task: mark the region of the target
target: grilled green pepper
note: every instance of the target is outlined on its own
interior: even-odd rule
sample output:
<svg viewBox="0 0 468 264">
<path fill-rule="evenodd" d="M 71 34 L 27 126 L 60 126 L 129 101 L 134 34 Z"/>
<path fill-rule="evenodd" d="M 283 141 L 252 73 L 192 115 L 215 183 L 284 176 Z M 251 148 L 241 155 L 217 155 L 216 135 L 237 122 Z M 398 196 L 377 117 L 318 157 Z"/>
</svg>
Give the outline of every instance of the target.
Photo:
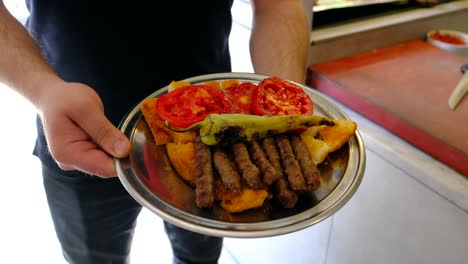
<svg viewBox="0 0 468 264">
<path fill-rule="evenodd" d="M 196 123 L 189 127 L 183 129 L 173 128 L 166 121 L 166 126 L 170 129 L 177 132 L 183 132 L 197 128 L 199 128 L 201 140 L 207 145 L 222 145 L 231 144 L 239 142 L 251 141 L 270 136 L 298 129 L 321 125 L 325 125 L 330 126 L 335 124 L 332 119 L 320 116 L 294 115 L 262 116 L 239 114 L 209 114 L 203 121 Z"/>
</svg>

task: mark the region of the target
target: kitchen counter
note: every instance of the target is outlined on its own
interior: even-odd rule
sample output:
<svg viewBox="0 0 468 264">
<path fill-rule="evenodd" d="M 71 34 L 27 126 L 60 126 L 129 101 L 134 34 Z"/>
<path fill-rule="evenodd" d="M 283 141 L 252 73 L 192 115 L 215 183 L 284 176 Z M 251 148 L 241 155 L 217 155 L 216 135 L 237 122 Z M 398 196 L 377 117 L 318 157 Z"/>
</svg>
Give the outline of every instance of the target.
<svg viewBox="0 0 468 264">
<path fill-rule="evenodd" d="M 308 84 L 333 98 L 369 119 L 357 115 L 366 129 L 373 126 L 381 129 L 371 129 L 369 135 L 374 149 L 391 158 L 393 162 L 424 184 L 430 187 L 467 211 L 468 181 L 466 158 L 467 123 L 468 113 L 466 101 L 460 103 L 459 107 L 454 112 L 448 108 L 447 101 L 450 93 L 461 77 L 459 66 L 463 63 L 464 59 L 449 52 L 441 50 L 420 40 L 409 42 L 311 66 L 309 69 Z"/>
<path fill-rule="evenodd" d="M 370 18 L 313 29 L 311 33 L 311 40 L 310 62 L 312 66 L 331 61 L 352 56 L 369 51 L 373 52 L 379 49 L 408 42 L 417 39 L 424 39 L 426 32 L 436 28 L 442 28 L 458 30 L 468 32 L 468 25 L 465 20 L 468 15 L 468 0 L 463 0 L 439 4 L 432 7 L 422 7 L 402 12 L 380 15 Z M 341 104 L 344 108 L 348 109 L 354 118 L 359 120 L 361 130 L 368 135 L 368 146 L 382 155 L 422 184 L 430 188 L 462 209 L 468 212 L 468 180 L 462 175 L 399 137 Z"/>
<path fill-rule="evenodd" d="M 310 51 L 309 58 L 310 64 L 315 64 L 353 55 L 367 51 L 397 44 L 416 39 L 424 39 L 427 32 L 434 29 L 447 29 L 458 30 L 464 32 L 468 32 L 468 24 L 466 19 L 468 16 L 468 0 L 459 0 L 428 7 L 421 7 L 410 10 L 379 15 L 369 18 L 363 19 L 359 19 L 349 22 L 320 27 L 312 27 L 312 31 L 310 35 Z"/>
</svg>

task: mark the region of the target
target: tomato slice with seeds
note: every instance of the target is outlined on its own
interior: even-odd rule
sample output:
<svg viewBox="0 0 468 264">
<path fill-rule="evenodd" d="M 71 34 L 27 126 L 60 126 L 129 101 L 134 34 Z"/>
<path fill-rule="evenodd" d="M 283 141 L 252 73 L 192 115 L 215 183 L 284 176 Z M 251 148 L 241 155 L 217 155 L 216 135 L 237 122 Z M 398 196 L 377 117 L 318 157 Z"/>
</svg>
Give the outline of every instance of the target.
<svg viewBox="0 0 468 264">
<path fill-rule="evenodd" d="M 156 104 L 156 110 L 160 117 L 168 122 L 172 126 L 178 128 L 185 128 L 200 121 L 204 120 L 207 115 L 213 113 L 224 113 L 224 105 L 219 103 L 220 99 L 221 99 L 217 89 L 207 85 L 190 85 L 174 90 L 159 97 Z"/>
<path fill-rule="evenodd" d="M 253 94 L 252 101 L 252 106 L 253 114 L 258 115 L 312 115 L 313 111 L 313 103 L 310 97 L 306 94 L 302 88 L 292 83 L 276 77 L 271 77 L 265 79 L 259 83 Z"/>
<path fill-rule="evenodd" d="M 227 112 L 234 113 L 248 114 L 252 114 L 252 97 L 253 93 L 257 87 L 255 84 L 248 82 L 242 82 L 244 83 L 235 84 L 230 86 L 225 89 L 220 91 L 220 92 L 224 94 L 225 100 L 225 108 Z"/>
</svg>

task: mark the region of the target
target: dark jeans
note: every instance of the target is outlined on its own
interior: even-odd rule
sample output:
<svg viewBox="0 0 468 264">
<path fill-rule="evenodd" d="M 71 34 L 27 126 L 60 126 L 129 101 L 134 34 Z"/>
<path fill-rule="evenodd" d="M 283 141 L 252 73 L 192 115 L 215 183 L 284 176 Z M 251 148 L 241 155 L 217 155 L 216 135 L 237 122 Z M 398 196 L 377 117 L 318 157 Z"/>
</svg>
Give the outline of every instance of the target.
<svg viewBox="0 0 468 264">
<path fill-rule="evenodd" d="M 58 238 L 61 244 L 64 256 L 71 263 L 97 263 L 101 264 L 108 263 L 128 263 L 132 240 L 137 218 L 142 208 L 127 192 L 121 184 L 118 178 L 104 179 L 89 175 L 72 176 L 65 174 L 59 174 L 43 165 L 43 178 L 49 206 Z M 165 222 L 165 229 L 172 247 L 174 258 L 173 263 L 216 263 L 221 253 L 223 238 L 207 236 L 185 230 Z"/>
</svg>

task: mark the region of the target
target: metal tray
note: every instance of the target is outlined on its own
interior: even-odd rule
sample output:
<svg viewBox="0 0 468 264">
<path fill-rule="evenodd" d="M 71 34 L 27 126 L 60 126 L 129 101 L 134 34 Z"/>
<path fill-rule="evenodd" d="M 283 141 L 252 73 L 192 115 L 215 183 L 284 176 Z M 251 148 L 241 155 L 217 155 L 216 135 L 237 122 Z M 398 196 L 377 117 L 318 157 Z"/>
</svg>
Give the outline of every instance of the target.
<svg viewBox="0 0 468 264">
<path fill-rule="evenodd" d="M 262 207 L 234 214 L 228 213 L 218 205 L 211 209 L 201 209 L 196 206 L 194 189 L 184 182 L 172 168 L 166 154 L 164 146 L 155 146 L 152 135 L 142 115 L 139 103 L 122 121 L 119 127 L 132 143 L 132 148 L 128 157 L 121 159 L 115 159 L 118 176 L 124 186 L 131 196 L 143 206 L 158 215 L 164 220 L 178 226 L 192 231 L 214 236 L 237 237 L 243 237 L 247 238 L 274 236 L 293 232 L 313 225 L 323 220 L 338 210 L 350 199 L 357 189 L 362 179 L 365 168 L 365 152 L 363 142 L 358 130 L 354 135 L 340 150 L 330 154 L 328 161 L 318 165 L 322 175 L 322 185 L 319 190 L 301 195 L 298 203 L 294 209 L 285 209 L 273 199 L 265 202 Z M 336 105 L 318 92 L 302 85 L 298 84 L 310 95 L 314 103 L 314 115 L 323 115 L 335 119 L 348 119 L 347 115 Z M 192 84 L 202 83 L 207 81 L 231 79 L 256 83 L 270 76 L 245 73 L 221 73 L 199 76 L 187 79 Z M 157 97 L 167 92 L 167 86 L 147 96 L 150 98 Z"/>
</svg>

